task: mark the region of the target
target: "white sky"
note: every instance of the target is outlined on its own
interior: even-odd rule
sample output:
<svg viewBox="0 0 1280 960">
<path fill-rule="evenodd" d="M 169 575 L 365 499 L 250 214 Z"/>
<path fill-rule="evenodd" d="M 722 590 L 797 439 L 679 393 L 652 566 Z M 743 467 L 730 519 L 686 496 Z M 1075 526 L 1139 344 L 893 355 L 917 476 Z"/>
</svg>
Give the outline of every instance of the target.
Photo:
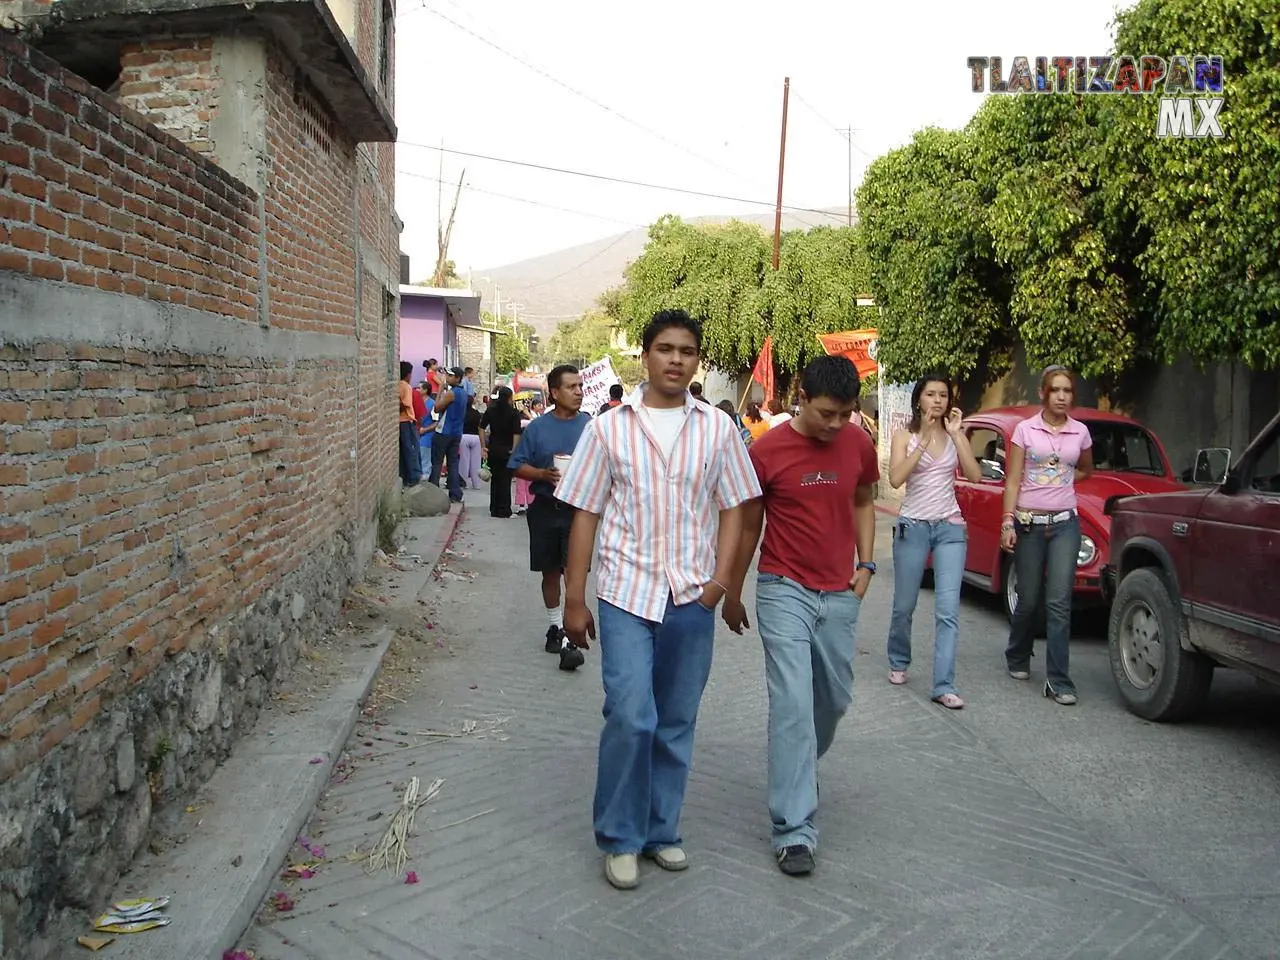
<svg viewBox="0 0 1280 960">
<path fill-rule="evenodd" d="M 411 146 L 421 144 L 760 201 L 757 205 L 697 197 L 449 155 L 444 156 L 445 209 L 463 168 L 467 175 L 449 252 L 461 272 L 498 266 L 649 224 L 664 213 L 695 215 L 769 212 L 775 197 L 783 78 L 791 77 L 784 204 L 819 208 L 845 206 L 849 151 L 841 127 L 854 127 L 853 175 L 855 188 L 871 159 L 906 142 L 921 126 L 963 126 L 984 99 L 970 91 L 968 55 L 1004 56 L 1006 76 L 1012 56 L 1101 55 L 1110 48 L 1116 0 L 1018 4 L 988 0 L 930 0 L 838 3 L 813 0 L 649 0 L 641 6 L 589 0 L 400 0 L 397 21 L 397 206 L 405 227 L 400 246 L 411 256 L 415 281 L 429 275 L 435 256 L 440 151 Z M 527 62 L 526 67 L 473 34 Z M 815 214 L 811 222 L 835 222 Z"/>
</svg>

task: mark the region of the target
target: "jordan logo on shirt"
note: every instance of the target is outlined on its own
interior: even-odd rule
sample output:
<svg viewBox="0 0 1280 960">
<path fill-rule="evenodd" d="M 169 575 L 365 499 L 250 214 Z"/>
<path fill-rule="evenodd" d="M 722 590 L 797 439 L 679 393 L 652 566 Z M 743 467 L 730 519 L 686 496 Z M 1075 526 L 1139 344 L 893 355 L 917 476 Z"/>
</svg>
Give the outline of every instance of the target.
<svg viewBox="0 0 1280 960">
<path fill-rule="evenodd" d="M 800 486 L 825 485 L 838 485 L 838 473 L 835 471 L 820 471 L 802 475 L 800 482 Z"/>
</svg>

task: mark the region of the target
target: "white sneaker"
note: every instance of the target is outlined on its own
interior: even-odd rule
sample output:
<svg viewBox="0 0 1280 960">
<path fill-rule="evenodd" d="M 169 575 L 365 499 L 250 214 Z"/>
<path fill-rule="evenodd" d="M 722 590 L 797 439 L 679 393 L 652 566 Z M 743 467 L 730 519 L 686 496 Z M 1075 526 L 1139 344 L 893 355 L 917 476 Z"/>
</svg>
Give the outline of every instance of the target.
<svg viewBox="0 0 1280 960">
<path fill-rule="evenodd" d="M 606 879 L 613 887 L 622 890 L 635 888 L 639 883 L 638 857 L 634 854 L 605 855 L 604 866 Z"/>
<path fill-rule="evenodd" d="M 675 872 L 682 871 L 688 868 L 689 860 L 684 850 L 676 845 L 649 851 L 644 854 L 647 859 L 651 859 L 660 867 L 665 870 Z"/>
</svg>

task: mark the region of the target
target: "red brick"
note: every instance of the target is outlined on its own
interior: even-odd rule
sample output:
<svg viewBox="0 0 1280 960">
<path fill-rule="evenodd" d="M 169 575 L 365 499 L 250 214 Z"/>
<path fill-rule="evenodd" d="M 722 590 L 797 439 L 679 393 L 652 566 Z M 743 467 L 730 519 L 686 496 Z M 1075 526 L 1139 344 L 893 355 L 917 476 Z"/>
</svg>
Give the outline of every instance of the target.
<svg viewBox="0 0 1280 960">
<path fill-rule="evenodd" d="M 8 668 L 6 672 L 8 676 L 10 684 L 15 686 L 43 671 L 47 664 L 47 659 L 44 654 L 36 654 Z M 3 720 L 3 710 L 0 708 L 0 720 Z"/>
</svg>

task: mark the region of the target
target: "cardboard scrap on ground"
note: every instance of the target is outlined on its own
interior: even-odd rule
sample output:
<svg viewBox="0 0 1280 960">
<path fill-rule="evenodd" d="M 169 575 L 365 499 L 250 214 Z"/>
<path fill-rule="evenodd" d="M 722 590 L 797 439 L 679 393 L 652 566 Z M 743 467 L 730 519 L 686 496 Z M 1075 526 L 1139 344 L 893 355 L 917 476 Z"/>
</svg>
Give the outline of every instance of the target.
<svg viewBox="0 0 1280 960">
<path fill-rule="evenodd" d="M 116 937 L 103 937 L 81 936 L 77 938 L 77 944 L 93 951 L 97 951 L 109 945 L 115 941 Z"/>
</svg>

